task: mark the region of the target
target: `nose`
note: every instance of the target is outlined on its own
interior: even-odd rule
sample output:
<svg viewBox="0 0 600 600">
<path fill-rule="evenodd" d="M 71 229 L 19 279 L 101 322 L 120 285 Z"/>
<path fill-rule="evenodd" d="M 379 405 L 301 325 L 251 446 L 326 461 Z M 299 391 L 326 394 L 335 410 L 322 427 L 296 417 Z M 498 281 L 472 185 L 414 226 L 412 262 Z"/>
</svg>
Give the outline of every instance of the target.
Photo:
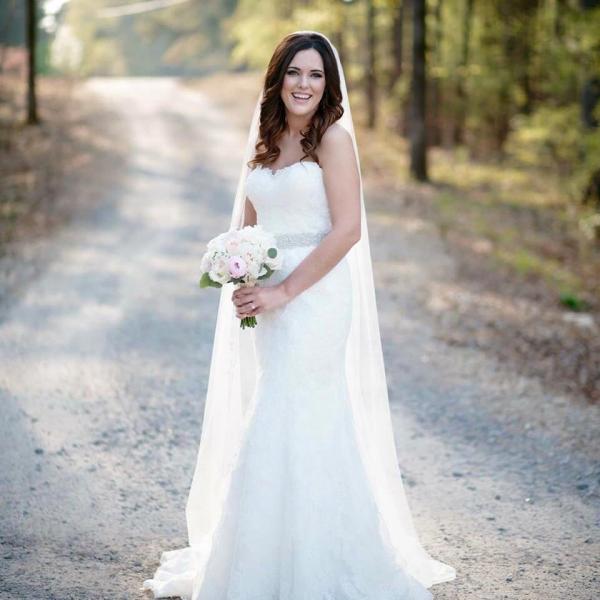
<svg viewBox="0 0 600 600">
<path fill-rule="evenodd" d="M 301 75 L 299 82 L 299 86 L 300 88 L 304 88 L 308 87 L 309 77 L 308 75 Z"/>
</svg>

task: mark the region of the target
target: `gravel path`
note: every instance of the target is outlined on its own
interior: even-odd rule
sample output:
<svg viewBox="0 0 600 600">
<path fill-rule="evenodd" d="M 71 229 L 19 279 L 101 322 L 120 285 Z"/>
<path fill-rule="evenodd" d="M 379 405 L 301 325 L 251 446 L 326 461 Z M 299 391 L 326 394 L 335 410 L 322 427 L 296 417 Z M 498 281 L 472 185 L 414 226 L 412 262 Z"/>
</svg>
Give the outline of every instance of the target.
<svg viewBox="0 0 600 600">
<path fill-rule="evenodd" d="M 128 158 L 115 175 L 99 173 L 107 183 L 98 206 L 34 249 L 43 267 L 16 296 L 0 305 L 0 398 L 4 412 L 0 427 L 0 485 L 3 500 L 0 515 L 0 599 L 148 599 L 138 588 L 154 571 L 161 551 L 185 545 L 185 503 L 197 452 L 218 295 L 197 288 L 199 258 L 209 237 L 227 228 L 246 132 L 236 129 L 210 99 L 170 79 L 91 79 L 79 93 L 101 99 L 113 112 L 129 148 Z M 592 599 L 599 596 L 598 474 L 600 408 L 544 393 L 536 381 L 519 378 L 474 349 L 453 348 L 438 340 L 429 311 L 439 286 L 452 280 L 453 267 L 433 227 L 415 217 L 401 199 L 374 192 L 368 199 L 371 240 L 376 273 L 381 326 L 399 456 L 411 505 L 424 543 L 434 556 L 457 567 L 457 580 L 431 588 L 436 599 Z"/>
</svg>

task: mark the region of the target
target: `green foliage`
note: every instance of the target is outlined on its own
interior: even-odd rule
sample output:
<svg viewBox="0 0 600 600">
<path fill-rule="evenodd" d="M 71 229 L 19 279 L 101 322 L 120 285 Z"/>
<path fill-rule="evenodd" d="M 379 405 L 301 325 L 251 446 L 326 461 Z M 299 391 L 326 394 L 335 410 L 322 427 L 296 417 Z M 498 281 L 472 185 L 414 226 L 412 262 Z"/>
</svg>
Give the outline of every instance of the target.
<svg viewBox="0 0 600 600">
<path fill-rule="evenodd" d="M 260 280 L 266 279 L 270 277 L 274 271 L 269 267 L 266 265 L 265 264 L 266 271 L 263 275 L 258 277 L 257 279 Z"/>
<path fill-rule="evenodd" d="M 500 156 L 518 115 L 528 115 L 540 108 L 574 107 L 579 101 L 584 78 L 600 74 L 600 9 L 584 11 L 576 0 L 509 0 L 503 3 L 490 0 L 471 1 L 472 12 L 468 13 L 469 0 L 429 0 L 429 73 L 436 86 L 439 106 L 431 108 L 437 112 L 434 126 L 442 130 L 434 137 L 443 139 L 446 144 L 467 143 L 473 156 Z"/>
<path fill-rule="evenodd" d="M 71 27 L 82 47 L 82 61 L 79 68 L 81 74 L 85 76 L 94 74 L 107 75 L 123 75 L 126 71 L 126 63 L 122 55 L 117 36 L 119 22 L 115 20 L 101 19 L 95 18 L 97 9 L 111 5 L 108 0 L 80 0 L 69 4 L 66 19 L 66 25 Z"/>
<path fill-rule="evenodd" d="M 580 105 L 572 104 L 564 107 L 543 106 L 530 115 L 517 115 L 513 120 L 511 136 L 507 145 L 508 152 L 524 165 L 543 167 L 557 174 L 565 184 L 565 190 L 574 201 L 580 201 L 593 173 L 600 168 L 600 135 L 598 131 L 584 131 L 581 122 Z"/>
<path fill-rule="evenodd" d="M 192 0 L 158 10 L 151 10 L 137 14 L 108 17 L 104 17 L 101 10 L 115 6 L 114 0 L 78 0 L 68 4 L 66 22 L 82 45 L 82 63 L 79 68 L 82 75 L 121 75 L 130 74 L 146 75 L 167 74 L 197 74 L 226 66 L 229 48 L 220 23 L 231 14 L 235 4 L 234 0 Z"/>
<path fill-rule="evenodd" d="M 262 69 L 266 68 L 269 59 L 277 42 L 286 35 L 297 30 L 318 30 L 329 36 L 339 32 L 343 26 L 345 15 L 354 10 L 354 6 L 345 6 L 341 0 L 319 0 L 296 3 L 292 1 L 272 0 L 239 0 L 234 13 L 223 23 L 223 27 L 232 45 L 231 65 Z"/>
<path fill-rule="evenodd" d="M 208 273 L 203 273 L 203 274 L 199 282 L 199 286 L 202 288 L 211 287 L 221 288 L 223 284 L 216 282 L 211 279 Z"/>
<path fill-rule="evenodd" d="M 576 295 L 569 293 L 564 293 L 559 296 L 560 303 L 571 310 L 577 312 L 585 311 L 589 308 L 589 304 L 587 302 Z"/>
<path fill-rule="evenodd" d="M 232 17 L 225 24 L 226 33 L 233 44 L 230 60 L 233 65 L 264 69 L 278 40 L 293 29 L 291 22 L 280 17 L 276 8 L 278 3 L 273 0 L 260 3 L 261 9 L 257 10 L 256 2 L 245 0 L 240 0 L 237 9 Z"/>
</svg>

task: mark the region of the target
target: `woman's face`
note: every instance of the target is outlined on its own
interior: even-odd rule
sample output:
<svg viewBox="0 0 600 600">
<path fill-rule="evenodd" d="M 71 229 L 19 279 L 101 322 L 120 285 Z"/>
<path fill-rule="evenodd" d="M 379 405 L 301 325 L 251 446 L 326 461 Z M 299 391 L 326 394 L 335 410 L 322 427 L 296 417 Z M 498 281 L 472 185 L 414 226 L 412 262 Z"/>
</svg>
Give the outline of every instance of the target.
<svg viewBox="0 0 600 600">
<path fill-rule="evenodd" d="M 287 110 L 291 113 L 298 116 L 309 116 L 316 111 L 325 89 L 325 76 L 323 62 L 321 56 L 317 50 L 312 48 L 296 52 L 285 73 L 281 93 L 281 97 Z"/>
</svg>

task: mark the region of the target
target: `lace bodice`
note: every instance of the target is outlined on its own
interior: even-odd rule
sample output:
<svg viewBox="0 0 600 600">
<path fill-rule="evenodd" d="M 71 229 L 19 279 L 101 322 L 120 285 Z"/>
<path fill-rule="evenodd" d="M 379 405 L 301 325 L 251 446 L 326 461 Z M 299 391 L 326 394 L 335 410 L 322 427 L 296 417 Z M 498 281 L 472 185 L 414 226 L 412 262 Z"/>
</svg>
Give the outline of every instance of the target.
<svg viewBox="0 0 600 600">
<path fill-rule="evenodd" d="M 275 171 L 260 165 L 248 173 L 245 183 L 246 195 L 252 203 L 257 213 L 257 222 L 274 234 L 279 234 L 327 232 L 331 230 L 331 219 L 323 179 L 323 171 L 316 162 L 301 161 Z"/>
</svg>

